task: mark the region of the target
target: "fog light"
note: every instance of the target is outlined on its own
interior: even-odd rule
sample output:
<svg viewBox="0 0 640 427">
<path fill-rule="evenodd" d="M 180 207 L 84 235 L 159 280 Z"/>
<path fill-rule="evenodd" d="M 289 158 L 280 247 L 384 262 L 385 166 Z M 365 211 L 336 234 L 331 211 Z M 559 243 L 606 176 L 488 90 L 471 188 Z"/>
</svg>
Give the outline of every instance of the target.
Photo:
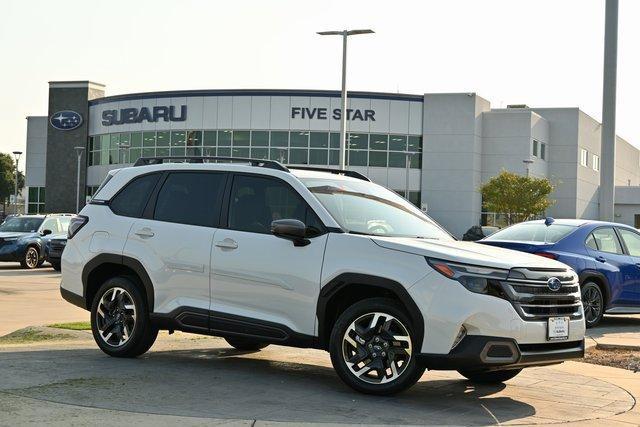
<svg viewBox="0 0 640 427">
<path fill-rule="evenodd" d="M 467 333 L 466 328 L 463 326 L 462 325 L 455 340 L 451 349 L 452 350 L 459 344 L 466 335 Z"/>
</svg>

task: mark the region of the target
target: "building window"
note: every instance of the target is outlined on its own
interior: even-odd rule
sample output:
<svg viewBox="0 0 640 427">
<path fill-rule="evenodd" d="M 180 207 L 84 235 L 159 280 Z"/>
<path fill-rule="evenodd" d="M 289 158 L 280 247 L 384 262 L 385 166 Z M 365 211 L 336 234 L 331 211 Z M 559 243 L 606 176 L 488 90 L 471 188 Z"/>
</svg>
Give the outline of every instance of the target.
<svg viewBox="0 0 640 427">
<path fill-rule="evenodd" d="M 600 169 L 600 157 L 597 155 L 593 154 L 592 159 L 592 167 L 594 171 L 599 171 Z"/>
<path fill-rule="evenodd" d="M 421 192 L 419 191 L 409 191 L 409 196 L 408 200 L 417 207 L 420 207 L 421 203 Z M 405 191 L 403 190 L 394 190 L 396 193 L 402 197 L 405 197 Z"/>
<path fill-rule="evenodd" d="M 538 157 L 539 155 L 538 151 L 539 143 L 538 141 L 534 139 L 532 145 L 532 154 L 534 157 Z"/>
<path fill-rule="evenodd" d="M 581 166 L 588 167 L 588 154 L 589 154 L 587 150 L 583 148 L 581 148 L 580 153 L 580 162 Z"/>
<path fill-rule="evenodd" d="M 45 187 L 28 187 L 28 203 L 27 210 L 28 214 L 39 214 L 45 212 Z"/>
<path fill-rule="evenodd" d="M 547 144 L 545 143 L 541 143 L 540 146 L 540 157 L 542 160 L 546 160 L 547 154 L 546 155 L 547 148 Z"/>
</svg>

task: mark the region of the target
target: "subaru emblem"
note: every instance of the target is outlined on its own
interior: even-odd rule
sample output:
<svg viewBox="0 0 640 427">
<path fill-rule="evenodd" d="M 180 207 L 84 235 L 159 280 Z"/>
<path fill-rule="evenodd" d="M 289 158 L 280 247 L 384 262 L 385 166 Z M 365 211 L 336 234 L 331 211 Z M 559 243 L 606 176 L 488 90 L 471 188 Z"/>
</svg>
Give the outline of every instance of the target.
<svg viewBox="0 0 640 427">
<path fill-rule="evenodd" d="M 560 290 L 562 286 L 562 283 L 559 278 L 555 277 L 552 277 L 547 280 L 547 285 L 550 291 L 556 292 Z"/>
<path fill-rule="evenodd" d="M 74 111 L 68 110 L 64 110 L 55 113 L 51 116 L 50 121 L 51 126 L 56 129 L 66 131 L 75 129 L 81 126 L 83 121 L 82 116 L 78 113 Z"/>
</svg>

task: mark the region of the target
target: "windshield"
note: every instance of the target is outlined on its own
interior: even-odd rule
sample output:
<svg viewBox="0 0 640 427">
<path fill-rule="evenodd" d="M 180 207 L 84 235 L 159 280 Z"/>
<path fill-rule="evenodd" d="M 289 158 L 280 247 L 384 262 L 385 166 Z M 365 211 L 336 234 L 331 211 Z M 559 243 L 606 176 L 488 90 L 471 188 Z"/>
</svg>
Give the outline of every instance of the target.
<svg viewBox="0 0 640 427">
<path fill-rule="evenodd" d="M 555 243 L 574 231 L 578 227 L 569 225 L 553 224 L 547 226 L 543 223 L 520 223 L 496 232 L 483 240 L 519 241 L 522 242 L 549 243 Z"/>
<path fill-rule="evenodd" d="M 301 180 L 340 225 L 344 229 L 351 233 L 398 237 L 414 237 L 431 239 L 454 240 L 449 234 L 421 211 L 410 203 L 393 192 L 373 183 L 364 181 L 336 180 L 317 178 L 301 178 Z"/>
<path fill-rule="evenodd" d="M 0 232 L 36 232 L 39 228 L 43 221 L 43 218 L 35 218 L 17 217 L 12 218 L 8 218 L 5 222 L 0 225 Z"/>
</svg>

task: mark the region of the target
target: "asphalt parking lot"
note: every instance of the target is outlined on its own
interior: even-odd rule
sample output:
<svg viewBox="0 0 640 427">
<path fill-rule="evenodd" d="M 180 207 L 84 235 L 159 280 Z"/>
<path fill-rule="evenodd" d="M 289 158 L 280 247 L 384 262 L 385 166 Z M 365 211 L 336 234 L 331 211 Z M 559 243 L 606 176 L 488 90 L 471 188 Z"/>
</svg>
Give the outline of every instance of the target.
<svg viewBox="0 0 640 427">
<path fill-rule="evenodd" d="M 270 346 L 261 352 L 245 353 L 231 349 L 222 339 L 177 333 L 173 335 L 162 334 L 150 352 L 137 360 L 109 358 L 97 349 L 87 331 L 65 331 L 62 335 L 49 341 L 0 345 L 0 425 L 52 423 L 60 425 L 106 423 L 120 425 L 135 423 L 143 425 L 181 424 L 186 425 L 271 425 L 311 423 L 325 423 L 379 425 L 487 425 L 491 424 L 530 425 L 556 424 L 625 426 L 640 425 L 640 410 L 635 403 L 640 396 L 640 374 L 620 369 L 572 362 L 545 368 L 531 368 L 502 386 L 474 386 L 454 372 L 427 372 L 416 386 L 405 393 L 390 397 L 376 397 L 359 394 L 346 387 L 334 373 L 327 354 L 320 351 Z M 0 322 L 3 331 L 54 322 L 87 320 L 87 313 L 68 304 L 59 297 L 57 286 L 59 275 L 49 268 L 29 272 L 4 267 L 0 272 Z M 6 317 L 21 309 L 29 311 L 15 319 Z M 630 318 L 631 325 L 637 327 L 636 319 Z"/>
</svg>

